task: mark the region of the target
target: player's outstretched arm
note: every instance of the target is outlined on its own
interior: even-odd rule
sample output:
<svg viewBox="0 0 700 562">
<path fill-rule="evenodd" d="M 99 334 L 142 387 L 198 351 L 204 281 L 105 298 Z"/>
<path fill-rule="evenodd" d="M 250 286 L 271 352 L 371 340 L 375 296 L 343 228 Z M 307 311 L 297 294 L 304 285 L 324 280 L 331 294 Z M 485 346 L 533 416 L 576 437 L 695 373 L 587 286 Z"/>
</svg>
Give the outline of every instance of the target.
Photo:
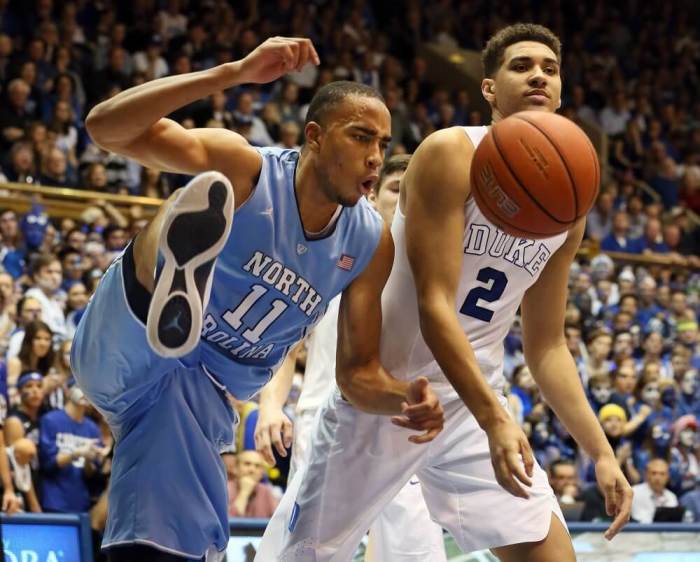
<svg viewBox="0 0 700 562">
<path fill-rule="evenodd" d="M 286 449 L 291 447 L 293 435 L 293 425 L 283 410 L 290 391 L 295 370 L 296 360 L 299 348 L 304 344 L 300 342 L 291 349 L 276 372 L 260 393 L 259 410 L 254 436 L 257 451 L 261 453 L 268 464 L 275 466 L 273 447 L 282 457 L 286 457 L 287 453 Z"/>
<path fill-rule="evenodd" d="M 393 262 L 394 244 L 386 225 L 371 264 L 344 291 L 341 299 L 338 326 L 338 339 L 336 357 L 336 379 L 343 396 L 357 408 L 368 413 L 397 416 L 403 426 L 426 433 L 419 436 L 412 436 L 410 440 L 418 443 L 432 440 L 443 427 L 443 410 L 426 379 L 421 378 L 410 382 L 395 379 L 382 366 L 379 359 L 380 338 L 382 321 L 381 306 L 381 294 L 390 272 Z"/>
<path fill-rule="evenodd" d="M 272 81 L 289 72 L 300 69 L 309 62 L 319 64 L 319 58 L 310 40 L 302 38 L 288 38 L 277 37 L 268 39 L 243 59 L 223 64 L 207 70 L 158 79 L 126 90 L 94 107 L 87 116 L 86 125 L 93 140 L 103 148 L 133 158 L 146 166 L 163 170 L 194 174 L 209 170 L 218 170 L 230 178 L 238 196 L 248 194 L 237 190 L 250 189 L 251 179 L 256 176 L 260 168 L 260 157 L 239 134 L 223 129 L 201 129 L 187 130 L 165 116 L 190 103 L 222 90 L 245 83 L 264 83 Z"/>
<path fill-rule="evenodd" d="M 457 318 L 456 296 L 463 260 L 463 236 L 465 228 L 464 206 L 470 193 L 469 178 L 470 164 L 474 149 L 464 132 L 456 128 L 436 132 L 425 140 L 412 157 L 402 181 L 402 203 L 405 210 L 407 250 L 416 286 L 422 335 L 446 376 L 488 436 L 492 462 L 498 483 L 515 496 L 527 497 L 524 486 L 531 485 L 533 458 L 528 441 L 521 429 L 512 421 L 481 373 L 469 340 Z M 520 461 L 521 454 L 525 467 Z"/>
<path fill-rule="evenodd" d="M 598 484 L 605 496 L 607 513 L 615 518 L 605 535 L 610 540 L 629 519 L 632 499 L 632 489 L 623 474 L 601 427 L 586 398 L 573 358 L 567 348 L 564 333 L 564 324 L 569 270 L 583 236 L 586 221 L 582 220 L 571 230 L 565 243 L 550 259 L 537 282 L 528 290 L 522 302 L 523 344 L 526 361 L 545 399 L 576 441 L 595 462 L 596 475 Z"/>
</svg>

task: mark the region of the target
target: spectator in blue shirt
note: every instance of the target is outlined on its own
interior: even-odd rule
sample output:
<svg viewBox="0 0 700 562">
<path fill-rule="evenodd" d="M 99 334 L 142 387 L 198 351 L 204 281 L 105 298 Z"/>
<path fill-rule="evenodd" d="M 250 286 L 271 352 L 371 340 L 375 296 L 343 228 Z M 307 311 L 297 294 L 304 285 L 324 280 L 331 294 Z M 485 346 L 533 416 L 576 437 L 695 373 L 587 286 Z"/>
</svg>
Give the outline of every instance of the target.
<svg viewBox="0 0 700 562">
<path fill-rule="evenodd" d="M 82 392 L 77 386 L 73 385 L 69 390 L 67 402 L 63 410 L 53 410 L 41 417 L 40 424 L 40 465 L 43 475 L 41 486 L 42 507 L 44 511 L 62 513 L 86 512 L 90 507 L 90 497 L 86 479 L 92 475 L 101 461 L 102 451 L 101 435 L 97 425 L 85 415 L 89 404 Z"/>
<path fill-rule="evenodd" d="M 602 239 L 601 244 L 601 250 L 606 251 L 634 253 L 641 253 L 643 249 L 642 240 L 630 238 L 628 233 L 629 227 L 629 218 L 626 211 L 621 210 L 614 212 L 613 221 L 612 232 Z"/>
<path fill-rule="evenodd" d="M 641 240 L 644 253 L 665 253 L 669 252 L 669 248 L 665 243 L 663 239 L 663 234 L 661 221 L 657 218 L 653 217 L 648 219 L 644 229 L 644 234 Z"/>
</svg>

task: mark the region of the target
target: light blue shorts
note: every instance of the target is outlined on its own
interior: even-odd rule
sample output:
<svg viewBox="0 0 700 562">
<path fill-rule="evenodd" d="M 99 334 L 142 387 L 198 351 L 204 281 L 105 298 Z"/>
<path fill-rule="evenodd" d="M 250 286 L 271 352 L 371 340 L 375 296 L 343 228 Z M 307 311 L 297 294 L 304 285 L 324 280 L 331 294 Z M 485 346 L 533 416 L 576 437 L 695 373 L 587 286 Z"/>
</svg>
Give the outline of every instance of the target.
<svg viewBox="0 0 700 562">
<path fill-rule="evenodd" d="M 72 349 L 72 366 L 76 379 L 86 395 L 107 419 L 116 440 L 109 496 L 109 515 L 102 548 L 121 544 L 140 543 L 189 558 L 201 558 L 212 545 L 220 552 L 226 548 L 229 535 L 227 511 L 226 473 L 219 453 L 234 441 L 235 414 L 220 386 L 208 376 L 198 360 L 198 349 L 182 359 L 165 359 L 155 354 L 148 345 L 144 323 L 150 294 L 136 281 L 131 244 L 105 273 L 77 329 Z"/>
</svg>

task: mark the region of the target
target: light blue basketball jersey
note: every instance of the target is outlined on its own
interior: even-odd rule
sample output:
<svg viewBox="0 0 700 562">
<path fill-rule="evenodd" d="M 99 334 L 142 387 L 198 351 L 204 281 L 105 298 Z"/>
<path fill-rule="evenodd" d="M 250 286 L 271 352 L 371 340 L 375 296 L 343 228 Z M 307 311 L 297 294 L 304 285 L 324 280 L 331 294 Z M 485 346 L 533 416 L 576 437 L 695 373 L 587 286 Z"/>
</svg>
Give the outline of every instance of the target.
<svg viewBox="0 0 700 562">
<path fill-rule="evenodd" d="M 363 197 L 355 207 L 343 207 L 333 227 L 318 237 L 309 236 L 303 229 L 294 188 L 294 180 L 299 151 L 261 147 L 262 163 L 259 180 L 251 196 L 236 211 L 230 236 L 216 264 L 209 304 L 205 313 L 200 349 L 200 361 L 237 399 L 248 399 L 267 382 L 291 345 L 303 337 L 307 329 L 322 317 L 331 299 L 342 291 L 369 263 L 378 245 L 382 229 L 382 220 Z"/>
<path fill-rule="evenodd" d="M 264 147 L 260 151 L 263 161 L 257 186 L 247 201 L 236 210 L 230 236 L 217 261 L 200 344 L 192 353 L 178 359 L 160 357 L 148 347 L 142 316 L 150 296 L 136 280 L 132 245 L 118 257 L 105 274 L 77 329 L 71 361 L 80 386 L 109 422 L 116 441 L 110 488 L 110 509 L 103 546 L 107 548 L 136 542 L 191 558 L 198 558 L 211 547 L 223 552 L 228 540 L 226 474 L 219 454 L 233 442 L 234 412 L 216 380 L 240 399 L 247 399 L 265 384 L 289 347 L 324 313 L 329 302 L 360 274 L 375 253 L 382 230 L 382 220 L 363 197 L 355 207 L 341 209 L 333 227 L 316 239 L 310 239 L 303 231 L 294 190 L 294 176 L 299 152 Z"/>
</svg>

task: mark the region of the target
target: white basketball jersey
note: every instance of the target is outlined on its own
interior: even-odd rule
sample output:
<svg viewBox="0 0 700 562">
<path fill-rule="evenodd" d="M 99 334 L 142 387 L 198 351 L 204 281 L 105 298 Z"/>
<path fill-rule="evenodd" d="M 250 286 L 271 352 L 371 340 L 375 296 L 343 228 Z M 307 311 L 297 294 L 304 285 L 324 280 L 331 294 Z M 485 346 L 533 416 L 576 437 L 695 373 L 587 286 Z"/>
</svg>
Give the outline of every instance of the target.
<svg viewBox="0 0 700 562">
<path fill-rule="evenodd" d="M 566 239 L 567 233 L 544 239 L 534 240 L 511 236 L 498 229 L 481 213 L 472 196 L 465 203 L 465 226 L 461 275 L 456 297 L 457 316 L 472 345 L 481 369 L 489 384 L 498 392 L 503 391 L 503 342 L 512 324 L 525 291 L 538 279 L 548 260 Z M 411 379 L 421 375 L 426 376 L 442 396 L 456 395 L 420 333 L 416 293 L 412 274 L 406 251 L 405 230 L 405 217 L 397 207 L 392 224 L 395 252 L 393 268 L 382 296 L 383 324 L 381 343 L 381 362 L 396 378 Z M 464 127 L 475 148 L 488 131 L 487 127 Z"/>
<path fill-rule="evenodd" d="M 331 300 L 324 316 L 313 329 L 307 339 L 307 352 L 306 367 L 302 389 L 297 403 L 296 412 L 300 413 L 317 409 L 326 401 L 331 391 L 335 386 L 336 349 L 337 341 L 337 328 L 341 295 Z"/>
</svg>

